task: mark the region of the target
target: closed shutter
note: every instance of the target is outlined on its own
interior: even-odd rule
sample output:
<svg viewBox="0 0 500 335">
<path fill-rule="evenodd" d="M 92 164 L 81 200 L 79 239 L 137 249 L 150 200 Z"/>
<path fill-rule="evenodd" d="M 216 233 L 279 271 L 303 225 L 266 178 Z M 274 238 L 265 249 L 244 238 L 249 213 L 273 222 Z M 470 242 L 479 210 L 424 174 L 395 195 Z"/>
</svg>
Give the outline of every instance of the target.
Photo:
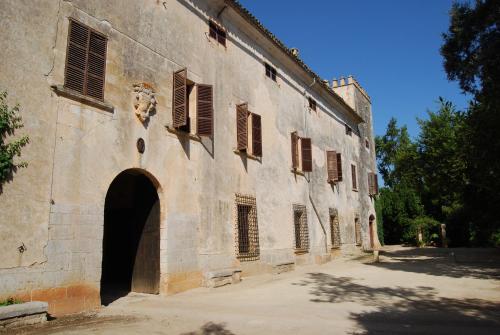
<svg viewBox="0 0 500 335">
<path fill-rule="evenodd" d="M 334 182 L 336 181 L 338 177 L 338 173 L 337 168 L 338 170 L 337 161 L 337 155 L 335 151 L 328 151 L 326 152 L 327 156 L 327 181 L 330 182 Z"/>
<path fill-rule="evenodd" d="M 236 114 L 237 140 L 237 149 L 241 151 L 246 151 L 248 146 L 248 106 L 245 102 L 245 104 L 241 104 L 236 106 Z"/>
<path fill-rule="evenodd" d="M 312 154 L 311 139 L 309 138 L 301 138 L 301 142 L 302 162 L 302 170 L 305 172 L 312 172 Z"/>
<path fill-rule="evenodd" d="M 172 109 L 172 113 L 173 127 L 178 128 L 187 125 L 188 116 L 187 105 L 187 69 L 183 69 L 173 73 L 173 92 Z"/>
<path fill-rule="evenodd" d="M 90 96 L 100 100 L 104 99 L 104 91 L 105 73 L 107 41 L 106 37 L 75 21 L 70 20 L 68 38 L 68 42 L 66 59 L 65 80 L 64 86 L 81 94 Z"/>
<path fill-rule="evenodd" d="M 65 87 L 76 91 L 82 94 L 85 94 L 85 80 L 87 64 L 87 55 L 89 35 L 89 28 L 86 27 L 74 21 L 70 20 L 68 42 L 66 59 L 65 80 Z"/>
<path fill-rule="evenodd" d="M 368 175 L 368 184 L 369 194 L 370 196 L 374 195 L 374 186 L 373 173 L 369 172 Z"/>
<path fill-rule="evenodd" d="M 252 154 L 259 157 L 262 156 L 262 136 L 261 117 L 260 115 L 254 114 L 252 113 Z"/>
<path fill-rule="evenodd" d="M 343 177 L 342 172 L 342 164 L 341 153 L 337 153 L 337 181 L 342 181 Z"/>
<path fill-rule="evenodd" d="M 87 73 L 87 84 L 86 82 L 87 89 L 86 94 L 99 100 L 103 100 L 104 94 L 105 71 L 106 61 L 106 46 L 107 42 L 106 38 L 92 31 L 90 33 Z"/>
<path fill-rule="evenodd" d="M 351 165 L 351 170 L 352 184 L 352 188 L 356 190 L 357 188 L 357 182 L 356 171 L 356 167 L 355 165 Z"/>
<path fill-rule="evenodd" d="M 299 162 L 298 161 L 298 142 L 299 136 L 298 138 L 297 132 L 292 132 L 291 135 L 291 144 L 292 164 L 292 168 L 297 170 Z"/>
<path fill-rule="evenodd" d="M 226 32 L 221 28 L 219 28 L 218 33 L 218 42 L 224 46 L 226 46 Z"/>
<path fill-rule="evenodd" d="M 197 87 L 197 134 L 200 136 L 206 136 L 211 137 L 213 134 L 213 89 L 211 85 L 206 85 L 198 84 Z"/>
<path fill-rule="evenodd" d="M 373 175 L 374 181 L 374 195 L 378 195 L 379 194 L 378 179 L 378 175 L 374 173 Z"/>
</svg>

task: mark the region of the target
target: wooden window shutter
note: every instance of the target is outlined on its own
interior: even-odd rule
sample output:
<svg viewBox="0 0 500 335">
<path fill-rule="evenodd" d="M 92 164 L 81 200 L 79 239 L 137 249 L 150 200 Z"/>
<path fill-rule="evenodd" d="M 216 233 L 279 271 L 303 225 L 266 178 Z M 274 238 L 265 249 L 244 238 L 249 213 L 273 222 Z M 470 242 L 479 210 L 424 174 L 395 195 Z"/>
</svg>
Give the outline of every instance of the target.
<svg viewBox="0 0 500 335">
<path fill-rule="evenodd" d="M 86 94 L 99 100 L 103 100 L 104 96 L 105 70 L 106 62 L 106 49 L 107 41 L 105 37 L 92 31 L 90 33 L 87 71 Z"/>
<path fill-rule="evenodd" d="M 256 114 L 252 114 L 252 151 L 253 155 L 260 157 L 262 156 L 262 135 L 261 116 Z"/>
<path fill-rule="evenodd" d="M 245 103 L 236 106 L 236 113 L 237 141 L 237 149 L 241 151 L 246 151 L 248 146 L 248 105 Z"/>
<path fill-rule="evenodd" d="M 342 164 L 341 153 L 337 153 L 337 181 L 342 181 L 343 178 L 342 173 Z"/>
<path fill-rule="evenodd" d="M 374 195 L 374 184 L 373 173 L 369 172 L 368 175 L 368 182 L 369 196 Z"/>
<path fill-rule="evenodd" d="M 188 116 L 187 105 L 187 69 L 183 69 L 173 73 L 173 90 L 172 109 L 172 113 L 173 127 L 178 128 L 187 125 Z"/>
<path fill-rule="evenodd" d="M 85 79 L 87 64 L 87 57 L 89 30 L 90 29 L 74 21 L 70 20 L 68 42 L 66 58 L 65 81 L 65 87 L 76 91 L 84 95 Z"/>
<path fill-rule="evenodd" d="M 333 182 L 337 181 L 338 173 L 337 168 L 338 170 L 337 161 L 337 155 L 335 151 L 328 151 L 326 152 L 327 156 L 327 181 L 329 182 Z"/>
<path fill-rule="evenodd" d="M 206 136 L 211 137 L 213 134 L 213 87 L 210 85 L 197 84 L 197 134 L 200 136 Z"/>
<path fill-rule="evenodd" d="M 81 94 L 90 96 L 103 101 L 104 95 L 105 72 L 107 41 L 106 37 L 73 20 L 70 20 L 68 38 L 68 42 L 66 59 L 65 78 L 64 86 Z"/>
<path fill-rule="evenodd" d="M 312 172 L 312 154 L 311 139 L 309 138 L 301 138 L 301 142 L 302 162 L 302 170 L 305 172 Z"/>
<path fill-rule="evenodd" d="M 374 195 L 378 195 L 379 194 L 378 179 L 378 175 L 374 173 L 373 172 L 374 184 Z"/>
<path fill-rule="evenodd" d="M 356 170 L 356 166 L 351 164 L 351 171 L 352 183 L 352 187 L 353 189 L 357 189 L 357 183 Z"/>
<path fill-rule="evenodd" d="M 299 165 L 298 156 L 298 142 L 299 136 L 298 138 L 297 132 L 292 132 L 291 135 L 291 143 L 292 163 L 292 168 L 294 169 L 298 169 Z"/>
</svg>

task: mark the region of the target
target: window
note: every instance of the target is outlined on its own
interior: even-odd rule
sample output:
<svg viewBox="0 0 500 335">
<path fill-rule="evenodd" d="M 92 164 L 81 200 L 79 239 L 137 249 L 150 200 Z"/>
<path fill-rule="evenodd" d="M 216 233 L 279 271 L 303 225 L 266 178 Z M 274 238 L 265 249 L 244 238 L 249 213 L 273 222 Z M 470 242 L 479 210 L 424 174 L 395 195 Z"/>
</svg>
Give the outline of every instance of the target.
<svg viewBox="0 0 500 335">
<path fill-rule="evenodd" d="M 345 129 L 346 135 L 351 136 L 352 136 L 352 129 L 349 125 L 345 124 Z"/>
<path fill-rule="evenodd" d="M 340 229 L 339 224 L 338 215 L 336 210 L 330 208 L 329 213 L 330 211 L 330 222 L 331 236 L 332 248 L 340 248 L 341 244 Z"/>
<path fill-rule="evenodd" d="M 377 174 L 373 173 L 374 172 L 369 172 L 368 175 L 368 184 L 369 194 L 370 196 L 374 196 L 378 194 L 378 179 Z"/>
<path fill-rule="evenodd" d="M 205 136 L 209 137 L 213 136 L 213 89 L 211 85 L 197 84 L 187 79 L 187 69 L 183 69 L 173 73 L 173 85 L 172 114 L 173 126 L 175 129 L 189 133 L 192 129 L 196 129 L 196 134 L 200 136 Z M 192 127 L 193 119 L 196 123 L 196 127 Z"/>
<path fill-rule="evenodd" d="M 361 227 L 359 218 L 355 218 L 355 241 L 356 245 L 360 246 L 362 242 L 361 239 Z"/>
<path fill-rule="evenodd" d="M 314 111 L 318 110 L 317 109 L 317 104 L 315 100 L 313 98 L 309 97 L 308 100 L 309 104 L 309 108 Z"/>
<path fill-rule="evenodd" d="M 69 24 L 68 41 L 66 58 L 65 79 L 64 87 L 75 91 L 79 93 L 102 101 L 104 98 L 105 73 L 106 61 L 107 38 L 98 32 L 76 21 L 70 19 Z"/>
<path fill-rule="evenodd" d="M 338 154 L 334 151 L 328 151 L 326 152 L 327 160 L 327 182 L 330 183 L 334 183 L 338 181 L 339 179 L 338 164 L 337 160 L 338 158 Z"/>
<path fill-rule="evenodd" d="M 257 114 L 253 113 L 248 110 L 248 103 L 244 103 L 236 106 L 236 118 L 237 140 L 237 150 L 241 152 L 251 152 L 252 155 L 258 157 L 262 157 L 262 133 L 261 116 Z"/>
<path fill-rule="evenodd" d="M 236 249 L 237 257 L 243 260 L 257 260 L 260 254 L 259 241 L 256 201 L 255 197 L 240 194 L 236 194 L 236 234 L 237 238 Z"/>
<path fill-rule="evenodd" d="M 226 30 L 219 25 L 214 22 L 215 21 L 210 20 L 209 23 L 209 36 L 217 41 L 217 42 L 225 47 L 226 45 Z"/>
<path fill-rule="evenodd" d="M 369 140 L 365 138 L 365 145 L 366 149 L 370 149 L 370 145 Z"/>
<path fill-rule="evenodd" d="M 276 69 L 267 63 L 265 63 L 265 66 L 266 76 L 270 78 L 274 81 L 276 82 L 277 81 L 276 76 L 277 78 L 277 74 Z"/>
<path fill-rule="evenodd" d="M 353 190 L 357 190 L 357 181 L 356 170 L 356 166 L 352 164 L 351 163 L 351 168 L 352 184 L 352 188 Z"/>
<path fill-rule="evenodd" d="M 312 172 L 312 148 L 311 139 L 307 138 L 299 137 L 296 131 L 291 134 L 292 165 L 294 171 L 300 170 L 303 172 Z"/>
<path fill-rule="evenodd" d="M 309 243 L 308 228 L 306 208 L 304 205 L 295 204 L 293 207 L 294 229 L 295 233 L 295 246 L 296 252 L 307 252 L 309 248 Z"/>
<path fill-rule="evenodd" d="M 342 162 L 341 153 L 337 153 L 337 181 L 339 182 L 343 180 L 342 167 Z"/>
</svg>

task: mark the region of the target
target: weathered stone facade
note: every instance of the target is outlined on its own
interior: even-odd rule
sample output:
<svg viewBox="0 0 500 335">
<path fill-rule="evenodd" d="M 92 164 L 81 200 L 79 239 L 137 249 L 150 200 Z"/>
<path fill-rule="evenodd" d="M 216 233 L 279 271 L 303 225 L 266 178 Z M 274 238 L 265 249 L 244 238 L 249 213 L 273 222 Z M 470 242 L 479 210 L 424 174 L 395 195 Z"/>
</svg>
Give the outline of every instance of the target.
<svg viewBox="0 0 500 335">
<path fill-rule="evenodd" d="M 146 175 L 157 190 L 160 208 L 159 257 L 159 293 L 174 293 L 202 285 L 208 274 L 228 269 L 244 276 L 261 272 L 276 272 L 277 268 L 293 268 L 293 264 L 328 261 L 331 256 L 330 212 L 333 208 L 338 216 L 342 252 L 356 251 L 354 221 L 358 217 L 362 228 L 362 248 L 369 249 L 368 217 L 375 214 L 373 199 L 368 193 L 367 173 L 376 171 L 370 99 L 353 78 L 328 87 L 298 59 L 284 49 L 235 2 L 218 0 L 140 1 L 42 0 L 35 5 L 30 1 L 0 1 L 1 40 L 0 89 L 8 89 L 10 101 L 20 103 L 26 132 L 31 139 L 22 156 L 30 165 L 15 174 L 12 181 L 4 185 L 0 197 L 0 296 L 14 295 L 26 300 L 48 300 L 51 313 L 61 314 L 94 308 L 100 305 L 99 295 L 102 267 L 106 195 L 113 180 L 124 170 Z M 64 83 L 69 17 L 107 36 L 106 74 L 103 102 L 82 98 L 64 89 Z M 214 135 L 211 139 L 172 131 L 172 73 L 186 67 L 189 81 L 213 85 Z M 235 194 L 249 195 L 256 198 L 259 256 L 250 260 L 238 259 L 235 250 Z M 248 109 L 262 117 L 262 158 L 236 152 L 236 105 L 248 102 Z M 290 135 L 293 131 L 312 140 L 313 172 L 295 173 L 291 170 Z M 306 206 L 309 246 L 306 253 L 295 253 L 293 205 Z M 335 150 L 342 154 L 343 180 L 333 185 L 327 183 L 325 150 Z M 211 18 L 228 31 L 225 47 L 210 37 L 208 23 Z M 265 76 L 265 62 L 277 69 L 276 82 Z M 352 190 L 351 163 L 357 167 L 357 191 Z M 316 112 L 308 107 L 309 96 L 317 102 Z M 138 138 L 144 139 L 144 153 L 138 151 Z M 354 130 L 352 135 L 346 135 L 345 124 Z M 141 104 L 133 100 L 140 93 Z"/>
</svg>

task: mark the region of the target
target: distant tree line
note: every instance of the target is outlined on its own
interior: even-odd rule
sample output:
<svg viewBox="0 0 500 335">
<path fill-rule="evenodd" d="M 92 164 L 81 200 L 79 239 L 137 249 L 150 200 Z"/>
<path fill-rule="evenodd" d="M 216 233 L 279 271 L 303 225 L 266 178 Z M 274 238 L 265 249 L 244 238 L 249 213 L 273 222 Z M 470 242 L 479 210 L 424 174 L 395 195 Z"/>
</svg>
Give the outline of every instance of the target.
<svg viewBox="0 0 500 335">
<path fill-rule="evenodd" d="M 376 137 L 378 167 L 385 185 L 381 190 L 378 201 L 383 223 L 384 239 L 386 243 L 417 243 L 417 232 L 421 233 L 425 243 L 439 243 L 439 226 L 446 223 L 448 240 L 451 246 L 500 246 L 500 0 L 478 0 L 473 3 L 454 3 L 451 10 L 449 31 L 443 35 L 443 43 L 441 50 L 448 79 L 458 81 L 462 90 L 472 97 L 468 109 L 459 112 L 451 102 L 439 97 L 437 111 L 428 111 L 428 119 L 418 119 L 419 133 L 415 139 L 410 138 L 406 126 L 399 126 L 394 118 L 389 121 L 385 135 Z"/>
</svg>

